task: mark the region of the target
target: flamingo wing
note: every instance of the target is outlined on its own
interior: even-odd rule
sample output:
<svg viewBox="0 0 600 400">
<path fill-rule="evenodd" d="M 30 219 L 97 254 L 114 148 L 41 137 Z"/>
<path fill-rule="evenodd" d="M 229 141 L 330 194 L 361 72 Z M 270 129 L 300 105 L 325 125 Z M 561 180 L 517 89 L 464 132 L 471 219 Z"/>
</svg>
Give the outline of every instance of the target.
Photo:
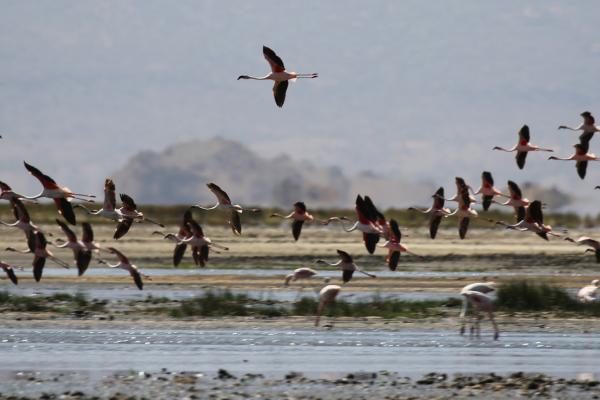
<svg viewBox="0 0 600 400">
<path fill-rule="evenodd" d="M 363 240 L 365 244 L 365 246 L 369 254 L 373 254 L 376 250 L 376 246 L 380 239 L 379 234 L 373 233 L 363 233 Z"/>
<path fill-rule="evenodd" d="M 115 191 L 116 187 L 112 179 L 106 179 L 104 189 L 104 199 L 103 208 L 107 211 L 111 211 L 115 210 L 116 206 L 116 196 Z"/>
<path fill-rule="evenodd" d="M 44 234 L 42 232 L 38 231 L 35 234 L 35 248 L 38 249 L 45 249 L 47 245 L 47 241 Z"/>
<path fill-rule="evenodd" d="M 85 243 L 89 243 L 93 242 L 94 238 L 94 233 L 91 224 L 87 222 L 84 222 L 80 225 L 82 225 L 82 241 Z"/>
<path fill-rule="evenodd" d="M 208 245 L 204 245 L 200 247 L 200 256 L 204 263 L 208 262 L 210 249 Z"/>
<path fill-rule="evenodd" d="M 33 231 L 27 231 L 26 234 L 28 249 L 29 247 L 30 252 L 35 253 L 37 236 Z"/>
<path fill-rule="evenodd" d="M 189 220 L 188 223 L 189 230 L 191 231 L 193 235 L 198 237 L 202 237 L 204 236 L 202 228 L 198 222 L 194 220 Z"/>
<path fill-rule="evenodd" d="M 358 194 L 355 202 L 356 206 L 355 207 L 358 219 L 361 224 L 368 224 L 375 221 L 376 219 L 374 215 L 372 215 L 371 210 L 368 205 L 363 198 Z"/>
<path fill-rule="evenodd" d="M 470 218 L 466 217 L 459 220 L 459 233 L 460 239 L 464 239 L 466 236 L 468 229 L 470 221 Z"/>
<path fill-rule="evenodd" d="M 584 179 L 586 175 L 588 163 L 588 161 L 577 161 L 576 164 L 576 168 L 578 176 L 582 179 Z"/>
<path fill-rule="evenodd" d="M 445 201 L 444 196 L 445 196 L 443 187 L 440 187 L 432 197 L 434 198 L 433 207 L 433 209 L 441 209 L 445 206 Z"/>
<path fill-rule="evenodd" d="M 3 191 L 12 191 L 12 188 L 7 184 L 1 181 L 0 182 L 0 190 Z"/>
<path fill-rule="evenodd" d="M 491 173 L 488 171 L 483 171 L 482 174 L 482 186 L 487 186 L 492 187 L 494 184 L 494 180 Z"/>
<path fill-rule="evenodd" d="M 76 225 L 76 217 L 72 206 L 70 202 L 65 198 L 55 198 L 54 201 L 58 210 L 59 214 L 63 216 L 68 223 L 72 225 Z"/>
<path fill-rule="evenodd" d="M 55 219 L 56 223 L 58 224 L 65 235 L 66 235 L 69 242 L 77 242 L 77 238 L 75 234 L 65 223 L 58 219 Z"/>
<path fill-rule="evenodd" d="M 78 269 L 78 276 L 82 276 L 88 268 L 91 261 L 92 256 L 92 252 L 89 250 L 85 249 L 81 249 L 77 252 L 76 259 L 76 265 Z"/>
<path fill-rule="evenodd" d="M 16 219 L 20 221 L 25 223 L 29 223 L 31 220 L 28 212 L 25 206 L 22 201 L 16 198 L 12 198 L 14 199 L 11 199 L 11 204 L 13 209 L 13 213 Z"/>
<path fill-rule="evenodd" d="M 516 213 L 516 221 L 517 223 L 523 220 L 526 216 L 526 209 L 524 206 L 520 206 L 515 209 Z"/>
<path fill-rule="evenodd" d="M 494 196 L 492 195 L 483 195 L 482 198 L 482 204 L 484 211 L 487 211 L 491 205 Z"/>
<path fill-rule="evenodd" d="M 519 141 L 521 144 L 525 144 L 530 142 L 530 131 L 528 125 L 524 125 L 520 130 L 518 134 L 519 136 Z"/>
<path fill-rule="evenodd" d="M 38 179 L 45 189 L 58 189 L 60 188 L 56 182 L 50 177 L 44 174 L 38 169 L 24 161 L 25 168 L 29 171 L 29 173 Z"/>
<path fill-rule="evenodd" d="M 173 257 L 173 264 L 176 268 L 179 265 L 184 255 L 187 248 L 187 244 L 185 243 L 181 243 L 176 245 L 174 250 Z"/>
<path fill-rule="evenodd" d="M 432 214 L 432 217 L 431 217 L 429 229 L 430 233 L 430 237 L 431 239 L 435 239 L 440 224 L 442 220 L 442 215 L 438 215 Z"/>
<path fill-rule="evenodd" d="M 337 252 L 341 259 L 343 263 L 352 263 L 353 261 L 352 257 L 346 252 L 338 249 Z"/>
<path fill-rule="evenodd" d="M 296 213 L 302 214 L 306 213 L 307 209 L 306 204 L 303 202 L 299 201 L 293 204 Z"/>
<path fill-rule="evenodd" d="M 303 220 L 294 220 L 292 223 L 292 232 L 293 236 L 296 241 L 299 239 L 302 229 L 304 222 Z"/>
<path fill-rule="evenodd" d="M 513 181 L 509 180 L 507 183 L 509 191 L 511 198 L 516 199 L 520 199 L 522 198 L 522 194 L 521 190 L 517 184 Z"/>
<path fill-rule="evenodd" d="M 388 260 L 388 266 L 391 271 L 396 271 L 399 262 L 400 256 L 401 253 L 398 251 L 394 251 L 389 255 Z"/>
<path fill-rule="evenodd" d="M 516 162 L 519 169 L 523 169 L 524 168 L 528 152 L 517 152 L 516 157 Z"/>
<path fill-rule="evenodd" d="M 400 243 L 401 239 L 401 232 L 398 225 L 397 221 L 395 219 L 391 219 L 389 222 L 391 233 L 392 231 L 393 236 L 390 240 Z"/>
<path fill-rule="evenodd" d="M 123 218 L 118 224 L 113 236 L 114 239 L 117 240 L 124 236 L 129 230 L 133 223 L 133 219 L 129 218 Z"/>
<path fill-rule="evenodd" d="M 269 64 L 271 68 L 272 72 L 281 72 L 285 71 L 285 67 L 282 60 L 273 50 L 266 46 L 263 46 L 263 54 L 265 58 Z"/>
<path fill-rule="evenodd" d="M 130 266 L 130 263 L 127 257 L 121 252 L 115 248 L 113 247 L 108 247 L 108 249 L 112 254 L 116 255 L 120 262 L 124 264 L 129 264 Z"/>
<path fill-rule="evenodd" d="M 119 195 L 122 202 L 123 206 L 126 210 L 131 212 L 136 211 L 137 207 L 137 206 L 133 198 L 126 194 L 123 193 Z"/>
<path fill-rule="evenodd" d="M 13 268 L 9 266 L 5 270 L 6 273 L 8 278 L 10 279 L 13 284 L 17 285 L 18 283 L 18 279 L 15 273 Z"/>
<path fill-rule="evenodd" d="M 227 193 L 214 183 L 210 183 L 206 185 L 212 193 L 216 196 L 220 204 L 231 204 L 231 201 Z"/>
<path fill-rule="evenodd" d="M 594 132 L 583 132 L 579 137 L 580 143 L 585 151 L 586 153 L 589 149 L 589 144 L 594 135 Z"/>
<path fill-rule="evenodd" d="M 344 283 L 346 283 L 350 281 L 351 280 L 354 273 L 354 270 L 343 270 L 342 273 L 342 278 Z"/>
<path fill-rule="evenodd" d="M 139 271 L 131 269 L 130 274 L 132 277 L 136 286 L 139 290 L 143 290 L 143 283 L 141 275 L 139 272 Z"/>
<path fill-rule="evenodd" d="M 46 257 L 36 256 L 34 257 L 33 266 L 33 273 L 35 281 L 38 282 L 41 280 L 46 260 Z"/>
<path fill-rule="evenodd" d="M 273 88 L 273 93 L 276 104 L 278 107 L 282 107 L 284 104 L 286 96 L 286 93 L 289 85 L 288 81 L 283 81 L 279 82 L 275 82 Z"/>
<path fill-rule="evenodd" d="M 231 227 L 234 234 L 238 236 L 241 235 L 242 231 L 241 218 L 239 213 L 234 209 L 232 209 L 229 223 Z"/>
</svg>

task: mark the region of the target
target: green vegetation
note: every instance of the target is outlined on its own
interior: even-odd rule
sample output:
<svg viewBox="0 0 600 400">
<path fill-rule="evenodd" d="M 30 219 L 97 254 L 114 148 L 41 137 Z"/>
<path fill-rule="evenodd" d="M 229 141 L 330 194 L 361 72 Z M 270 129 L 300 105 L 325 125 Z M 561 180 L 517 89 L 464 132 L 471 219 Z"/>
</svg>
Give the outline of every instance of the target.
<svg viewBox="0 0 600 400">
<path fill-rule="evenodd" d="M 147 205 L 139 205 L 140 209 L 147 215 L 165 224 L 176 225 L 180 223 L 181 217 L 190 205 L 173 205 L 169 206 Z M 576 228 L 581 226 L 592 227 L 600 225 L 600 214 L 594 218 L 590 216 L 582 217 L 574 213 L 553 213 L 545 215 L 545 222 L 552 225 L 565 226 L 569 228 Z M 401 226 L 410 227 L 426 226 L 427 217 L 419 213 L 403 209 L 389 209 L 385 211 L 386 217 L 396 219 Z M 244 214 L 244 225 L 259 225 L 276 226 L 282 223 L 280 219 L 268 218 L 273 212 L 286 213 L 290 210 L 277 208 L 262 208 L 262 212 Z M 28 205 L 27 208 L 33 221 L 39 224 L 54 224 L 54 220 L 57 216 L 55 207 L 53 203 L 45 203 L 37 205 Z M 507 208 L 505 213 L 495 209 L 481 214 L 486 217 L 472 220 L 472 226 L 482 228 L 495 226 L 486 219 L 502 220 L 510 222 L 514 219 L 513 213 Z M 311 213 L 318 219 L 326 219 L 333 216 L 346 216 L 354 218 L 356 212 L 352 209 L 312 209 Z M 209 213 L 196 211 L 193 216 L 202 224 L 209 224 L 222 225 L 223 215 L 219 213 Z M 14 219 L 9 203 L 2 203 L 0 207 L 0 219 L 9 221 Z M 88 215 L 82 210 L 76 209 L 77 218 L 83 221 L 90 220 Z M 96 218 L 92 220 L 96 224 L 112 223 L 110 221 L 100 218 Z M 85 206 L 94 209 L 98 205 L 91 204 Z"/>
<path fill-rule="evenodd" d="M 34 297 L 13 295 L 3 290 L 0 294 L 0 311 L 27 312 L 46 312 L 66 314 L 71 314 L 77 317 L 83 317 L 93 313 L 104 312 L 107 301 L 92 300 L 88 300 L 85 295 L 80 293 L 73 295 L 65 293 L 60 293 L 49 296 L 38 296 Z"/>
<path fill-rule="evenodd" d="M 511 312 L 521 312 L 546 311 L 558 313 L 574 313 L 583 316 L 600 316 L 600 303 L 591 303 L 585 304 L 572 297 L 565 289 L 544 283 L 533 283 L 526 281 L 514 281 L 503 284 L 498 290 L 497 299 L 495 305 L 497 310 Z"/>
<path fill-rule="evenodd" d="M 282 307 L 271 304 L 264 304 L 243 294 L 234 294 L 229 291 L 219 291 L 215 292 L 208 292 L 202 296 L 199 296 L 192 299 L 181 301 L 179 307 L 170 311 L 171 316 L 178 318 L 196 316 L 205 316 L 209 317 L 222 316 L 256 316 L 275 317 L 288 315 L 288 312 Z"/>
</svg>

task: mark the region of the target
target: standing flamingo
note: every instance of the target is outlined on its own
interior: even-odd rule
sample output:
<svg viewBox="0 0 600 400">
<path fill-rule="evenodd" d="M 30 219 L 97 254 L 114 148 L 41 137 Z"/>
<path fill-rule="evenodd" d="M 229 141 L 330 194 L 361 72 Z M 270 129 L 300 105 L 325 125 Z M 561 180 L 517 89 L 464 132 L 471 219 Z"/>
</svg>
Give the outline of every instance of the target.
<svg viewBox="0 0 600 400">
<path fill-rule="evenodd" d="M 295 241 L 299 239 L 303 226 L 305 222 L 310 223 L 314 222 L 315 218 L 307 212 L 307 208 L 304 202 L 299 201 L 293 204 L 294 210 L 289 214 L 285 216 L 277 213 L 273 213 L 270 217 L 275 217 L 285 219 L 292 219 L 293 221 L 291 225 L 292 229 L 292 234 Z M 317 221 L 323 223 L 325 221 Z"/>
<path fill-rule="evenodd" d="M 596 279 L 591 282 L 591 285 L 587 285 L 580 289 L 577 296 L 580 302 L 585 303 L 592 303 L 597 301 L 597 294 L 599 281 L 600 280 Z"/>
<path fill-rule="evenodd" d="M 315 326 L 319 326 L 320 318 L 326 306 L 334 302 L 336 298 L 340 292 L 342 288 L 337 285 L 327 285 L 321 289 L 319 293 L 319 302 L 315 322 Z"/>
<path fill-rule="evenodd" d="M 106 249 L 111 253 L 117 256 L 119 263 L 114 265 L 110 264 L 102 259 L 97 260 L 101 263 L 106 265 L 110 268 L 119 268 L 129 272 L 129 273 L 133 279 L 135 284 L 139 290 L 143 290 L 143 285 L 142 276 L 149 278 L 139 271 L 138 267 L 132 264 L 126 256 L 114 247 L 110 247 Z"/>
<path fill-rule="evenodd" d="M 26 253 L 33 252 L 34 256 L 33 264 L 33 269 L 34 279 L 38 282 L 41 280 L 44 267 L 47 258 L 64 268 L 69 269 L 69 264 L 52 255 L 54 254 L 47 249 L 47 241 L 43 233 L 37 230 L 31 237 L 33 244 L 28 247 L 34 247 L 33 251 L 29 250 L 21 251 L 16 250 L 10 247 L 5 249 L 9 251 Z"/>
<path fill-rule="evenodd" d="M 575 240 L 567 236 L 564 240 L 569 241 L 578 245 L 582 245 L 590 247 L 584 251 L 587 252 L 595 252 L 596 263 L 600 263 L 600 242 L 596 240 L 586 236 L 582 236 Z"/>
<path fill-rule="evenodd" d="M 470 291 L 475 291 L 486 294 L 491 292 L 495 290 L 495 282 L 478 282 L 476 283 L 468 284 L 461 289 L 460 294 Z M 468 310 L 468 306 L 470 303 L 467 298 L 463 296 L 461 314 L 460 312 L 461 325 L 460 334 L 463 335 L 465 331 L 465 318 Z"/>
<path fill-rule="evenodd" d="M 318 78 L 318 73 L 303 74 L 299 73 L 286 71 L 282 60 L 274 51 L 263 45 L 263 54 L 271 68 L 271 73 L 268 74 L 262 77 L 257 77 L 245 75 L 241 75 L 236 79 L 271 80 L 275 81 L 273 88 L 273 93 L 276 104 L 278 107 L 282 107 L 284 103 L 288 86 L 288 81 L 295 82 L 296 79 L 305 78 Z"/>
<path fill-rule="evenodd" d="M 213 183 L 208 183 L 207 186 L 212 193 L 217 197 L 217 202 L 214 206 L 208 207 L 197 205 L 193 205 L 192 208 L 197 208 L 203 210 L 212 210 L 218 208 L 230 211 L 230 219 L 228 222 L 232 230 L 235 235 L 241 235 L 242 230 L 240 214 L 244 211 L 256 212 L 260 212 L 260 209 L 248 209 L 244 208 L 240 205 L 232 203 L 227 193 L 217 185 Z"/>
<path fill-rule="evenodd" d="M 446 217 L 451 213 L 450 209 L 444 207 L 445 204 L 444 191 L 443 187 L 440 187 L 432 197 L 433 199 L 433 205 L 428 209 L 424 210 L 413 207 L 410 207 L 409 210 L 417 211 L 426 214 L 430 214 L 429 226 L 430 238 L 435 239 L 440 224 L 442 219 Z"/>
<path fill-rule="evenodd" d="M 373 254 L 380 237 L 384 233 L 383 230 L 378 223 L 378 218 L 376 210 L 369 196 L 365 196 L 364 198 L 358 194 L 355 203 L 355 208 L 358 220 L 353 224 L 349 228 L 345 226 L 345 222 L 349 219 L 345 217 L 335 217 L 329 218 L 325 224 L 327 224 L 333 221 L 337 221 L 341 223 L 343 229 L 347 232 L 351 232 L 355 230 L 360 230 L 363 234 L 363 240 L 366 248 L 369 254 Z"/>
<path fill-rule="evenodd" d="M 318 274 L 316 270 L 306 267 L 301 267 L 303 268 L 298 268 L 293 271 L 293 273 L 286 275 L 284 283 L 285 286 L 289 286 L 290 282 L 295 282 L 295 281 L 308 279 Z"/>
<path fill-rule="evenodd" d="M 74 261 L 78 269 L 78 275 L 81 276 L 85 273 L 90 263 L 92 256 L 91 250 L 89 250 L 83 242 L 78 240 L 75 233 L 63 222 L 56 218 L 56 222 L 67 237 L 67 241 L 66 242 L 59 239 L 59 241 L 64 243 L 55 245 L 59 248 L 68 248 L 73 251 Z"/>
<path fill-rule="evenodd" d="M 482 196 L 482 203 L 484 211 L 488 210 L 495 196 L 509 197 L 501 192 L 496 188 L 494 186 L 494 181 L 491 173 L 487 171 L 483 171 L 481 176 L 482 180 L 481 186 L 475 191 L 474 195 L 481 194 Z"/>
<path fill-rule="evenodd" d="M 538 151 L 553 152 L 553 149 L 542 148 L 538 146 L 532 145 L 529 143 L 530 139 L 530 131 L 528 126 L 524 125 L 520 130 L 518 134 L 519 135 L 519 139 L 517 143 L 512 149 L 507 149 L 497 146 L 492 149 L 497 150 L 508 152 L 517 152 L 516 157 L 516 162 L 519 169 L 523 169 L 526 161 L 527 153 L 533 151 Z"/>
<path fill-rule="evenodd" d="M 487 314 L 493 326 L 494 332 L 494 340 L 498 340 L 499 336 L 499 330 L 493 315 L 493 302 L 491 297 L 478 291 L 470 290 L 461 293 L 473 307 L 474 311 L 474 324 L 471 328 L 471 336 L 474 332 L 478 338 L 480 335 L 480 312 L 488 313 Z"/>
<path fill-rule="evenodd" d="M 23 198 L 32 200 L 44 197 L 53 199 L 57 207 L 58 211 L 70 224 L 75 225 L 76 223 L 76 218 L 69 200 L 72 198 L 88 202 L 95 202 L 89 198 L 95 198 L 95 195 L 74 193 L 69 188 L 59 186 L 50 176 L 43 174 L 40 170 L 25 162 L 24 164 L 29 173 L 38 179 L 44 188 L 41 193 L 35 196 Z"/>
<path fill-rule="evenodd" d="M 388 249 L 388 254 L 386 260 L 388 266 L 391 271 L 396 271 L 401 253 L 404 252 L 422 258 L 422 257 L 408 250 L 405 246 L 400 243 L 401 237 L 401 232 L 395 219 L 391 219 L 389 222 L 389 226 L 390 232 L 389 239 L 385 243 L 379 246 Z"/>
<path fill-rule="evenodd" d="M 315 262 L 318 263 L 338 267 L 342 270 L 342 277 L 344 284 L 350 281 L 355 271 L 357 271 L 363 274 L 372 278 L 376 277 L 375 275 L 368 273 L 359 268 L 354 262 L 352 257 L 346 252 L 341 250 L 337 250 L 340 260 L 335 263 L 330 263 L 326 261 L 320 259 Z"/>
<path fill-rule="evenodd" d="M 589 147 L 581 143 L 578 143 L 573 146 L 575 149 L 575 153 L 568 157 L 562 158 L 553 156 L 549 157 L 549 160 L 562 160 L 566 161 L 575 160 L 576 162 L 576 168 L 578 176 L 582 179 L 584 179 L 586 174 L 587 169 L 588 161 L 600 161 L 600 159 L 594 154 L 588 152 Z"/>
</svg>

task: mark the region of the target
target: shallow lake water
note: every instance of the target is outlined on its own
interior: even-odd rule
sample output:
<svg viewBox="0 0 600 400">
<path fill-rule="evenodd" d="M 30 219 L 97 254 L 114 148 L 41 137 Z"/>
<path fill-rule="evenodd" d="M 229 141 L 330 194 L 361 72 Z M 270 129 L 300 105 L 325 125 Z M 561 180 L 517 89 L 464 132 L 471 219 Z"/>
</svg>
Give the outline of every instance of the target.
<svg viewBox="0 0 600 400">
<path fill-rule="evenodd" d="M 288 371 L 298 371 L 310 376 L 320 376 L 361 371 L 374 372 L 385 370 L 398 372 L 404 376 L 417 377 L 430 372 L 459 373 L 492 372 L 500 374 L 518 371 L 547 373 L 555 376 L 574 377 L 600 374 L 600 334 L 520 333 L 504 332 L 498 341 L 492 340 L 488 325 L 484 325 L 481 340 L 462 337 L 455 331 L 404 330 L 400 331 L 347 329 L 322 330 L 318 329 L 217 329 L 195 330 L 131 329 L 82 330 L 72 329 L 0 329 L 0 372 L 70 370 L 100 372 L 132 369 L 138 371 L 152 372 L 162 369 L 213 372 L 222 367 L 233 373 L 260 373 L 270 376 L 279 376 Z"/>
</svg>

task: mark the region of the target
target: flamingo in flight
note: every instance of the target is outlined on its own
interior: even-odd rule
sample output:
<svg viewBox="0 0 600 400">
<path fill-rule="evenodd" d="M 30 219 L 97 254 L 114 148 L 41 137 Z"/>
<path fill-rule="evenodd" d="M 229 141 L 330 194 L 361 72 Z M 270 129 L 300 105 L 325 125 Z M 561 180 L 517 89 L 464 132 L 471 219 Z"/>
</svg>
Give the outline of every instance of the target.
<svg viewBox="0 0 600 400">
<path fill-rule="evenodd" d="M 340 260 L 335 263 L 330 263 L 326 261 L 320 259 L 316 261 L 316 263 L 323 264 L 331 266 L 339 267 L 342 271 L 342 278 L 344 283 L 349 282 L 352 278 L 355 271 L 359 272 L 363 274 L 372 278 L 377 277 L 373 274 L 368 273 L 359 268 L 354 262 L 352 257 L 346 252 L 341 250 L 337 250 Z"/>
<path fill-rule="evenodd" d="M 303 268 L 298 268 L 294 270 L 291 274 L 286 275 L 284 282 L 284 286 L 289 286 L 290 282 L 296 282 L 296 281 L 309 279 L 318 274 L 316 270 L 306 267 L 301 267 Z"/>
<path fill-rule="evenodd" d="M 480 312 L 483 312 L 487 314 L 493 326 L 494 332 L 494 340 L 498 340 L 499 336 L 499 330 L 494 318 L 493 311 L 493 301 L 491 297 L 481 292 L 472 290 L 471 290 L 461 292 L 461 294 L 472 306 L 474 310 L 474 322 L 471 327 L 471 335 L 476 334 L 477 337 L 480 337 Z"/>
<path fill-rule="evenodd" d="M 588 152 L 590 146 L 580 143 L 573 145 L 575 149 L 575 153 L 568 157 L 557 157 L 553 156 L 549 157 L 549 160 L 560 160 L 569 161 L 573 160 L 576 161 L 576 168 L 578 176 L 582 179 L 584 179 L 587 171 L 588 161 L 600 161 L 600 159 L 594 154 Z"/>
<path fill-rule="evenodd" d="M 97 254 L 100 250 L 100 246 L 94 240 L 94 233 L 91 224 L 87 222 L 82 222 L 82 237 L 81 241 L 85 248 L 90 251 L 95 251 Z"/>
<path fill-rule="evenodd" d="M 582 131 L 582 133 L 579 137 L 580 143 L 585 146 L 588 146 L 590 141 L 593 137 L 595 132 L 600 132 L 600 128 L 595 124 L 595 119 L 589 111 L 585 111 L 579 115 L 583 118 L 583 122 L 578 126 L 574 128 L 568 126 L 562 125 L 558 127 L 559 130 L 563 129 L 567 130 L 576 131 Z"/>
<path fill-rule="evenodd" d="M 489 293 L 495 290 L 495 282 L 478 282 L 476 283 L 468 284 L 462 288 L 460 293 L 462 296 L 464 292 L 475 291 L 485 294 Z M 466 322 L 465 318 L 468 310 L 468 306 L 470 303 L 466 297 L 462 297 L 462 307 L 460 315 L 461 323 L 460 334 L 463 335 L 465 331 L 465 326 Z"/>
<path fill-rule="evenodd" d="M 533 200 L 525 211 L 525 214 L 524 218 L 515 224 L 508 224 L 502 221 L 497 221 L 496 224 L 503 225 L 507 229 L 511 229 L 524 232 L 525 231 L 532 231 L 542 238 L 548 241 L 548 235 L 560 237 L 561 235 L 553 231 L 551 225 L 544 225 L 543 220 L 542 203 L 538 200 Z"/>
<path fill-rule="evenodd" d="M 0 221 L 2 225 L 22 230 L 25 234 L 26 238 L 29 239 L 32 234 L 36 232 L 41 230 L 32 222 L 28 212 L 25 206 L 21 200 L 14 198 L 16 199 L 11 200 L 11 204 L 13 213 L 17 221 L 13 223 L 7 223 L 3 221 Z M 29 250 L 33 251 L 32 246 Z M 52 236 L 51 233 L 47 235 Z"/>
<path fill-rule="evenodd" d="M 570 237 L 566 237 L 564 240 L 574 243 L 578 245 L 583 245 L 589 247 L 585 252 L 595 252 L 596 263 L 600 263 L 600 242 L 587 236 L 582 236 L 575 240 Z"/>
<path fill-rule="evenodd" d="M 154 231 L 153 234 L 163 236 L 164 239 L 172 241 L 176 244 L 173 255 L 173 264 L 176 268 L 179 265 L 184 255 L 187 248 L 187 243 L 183 242 L 183 240 L 191 237 L 192 233 L 188 224 L 188 222 L 192 220 L 192 215 L 191 210 L 187 209 L 185 212 L 182 219 L 178 233 L 171 233 L 165 234 L 159 231 Z"/>
<path fill-rule="evenodd" d="M 471 217 L 478 217 L 477 211 L 471 208 L 471 204 L 477 202 L 469 193 L 470 186 L 466 184 L 463 178 L 457 177 L 455 179 L 457 189 L 457 193 L 450 201 L 458 201 L 458 208 L 447 216 L 457 215 L 459 219 L 459 236 L 461 240 L 465 238 L 467 233 Z"/>
<path fill-rule="evenodd" d="M 391 271 L 396 271 L 401 253 L 404 252 L 422 258 L 422 257 L 408 250 L 405 246 L 400 243 L 401 237 L 401 232 L 397 222 L 394 218 L 389 221 L 389 226 L 390 232 L 389 239 L 384 244 L 378 245 L 388 249 L 388 255 L 386 259 L 388 266 Z"/>
<path fill-rule="evenodd" d="M 236 204 L 232 204 L 230 198 L 226 192 L 214 183 L 208 183 L 207 186 L 212 193 L 217 197 L 217 202 L 214 206 L 208 207 L 197 205 L 193 205 L 192 208 L 196 208 L 207 211 L 219 208 L 230 211 L 230 219 L 228 222 L 232 230 L 235 235 L 241 235 L 242 230 L 240 214 L 244 211 L 249 211 L 254 213 L 262 211 L 259 209 L 250 209 L 244 208 L 240 205 Z"/>
<path fill-rule="evenodd" d="M 78 275 L 81 276 L 85 273 L 90 263 L 92 256 L 91 252 L 83 242 L 78 240 L 76 234 L 63 222 L 56 218 L 56 222 L 67 237 L 67 241 L 57 240 L 63 243 L 56 244 L 56 247 L 61 248 L 68 248 L 73 251 L 74 261 L 78 269 Z"/>
<path fill-rule="evenodd" d="M 598 286 L 600 281 L 598 279 L 594 279 L 591 284 L 585 286 L 578 291 L 578 298 L 580 302 L 585 303 L 592 303 L 596 302 L 598 298 L 597 296 Z"/>
<path fill-rule="evenodd" d="M 120 215 L 120 219 L 114 234 L 114 239 L 117 240 L 125 235 L 129 230 L 134 221 L 143 222 L 148 222 L 164 228 L 164 225 L 158 222 L 148 218 L 141 212 L 137 208 L 135 201 L 129 195 L 122 193 L 120 197 L 123 206 L 115 211 Z"/>
<path fill-rule="evenodd" d="M 117 210 L 116 203 L 116 196 L 115 192 L 116 188 L 114 181 L 110 178 L 106 178 L 104 185 L 104 198 L 103 205 L 100 209 L 96 210 L 90 210 L 81 204 L 77 204 L 73 207 L 82 208 L 90 215 L 100 216 L 117 222 L 122 219 L 122 217 Z"/>
<path fill-rule="evenodd" d="M 487 211 L 491 205 L 493 200 L 495 196 L 509 197 L 498 190 L 494 185 L 494 181 L 491 173 L 487 171 L 483 171 L 481 176 L 482 180 L 481 186 L 475 191 L 474 195 L 481 194 L 482 196 L 482 203 L 484 211 Z"/>
<path fill-rule="evenodd" d="M 226 247 L 211 241 L 212 240 L 204 235 L 202 228 L 195 220 L 191 219 L 187 223 L 189 231 L 191 232 L 191 236 L 180 241 L 180 243 L 192 246 L 192 254 L 195 264 L 204 267 L 208 261 L 209 253 L 211 247 L 215 247 L 224 250 L 230 250 Z"/>
<path fill-rule="evenodd" d="M 68 263 L 64 262 L 53 255 L 54 254 L 47 249 L 47 241 L 44 234 L 39 231 L 37 231 L 30 236 L 29 242 L 31 242 L 28 250 L 20 251 L 10 247 L 6 248 L 6 251 L 10 251 L 24 253 L 28 253 L 32 252 L 34 254 L 33 267 L 33 271 L 34 279 L 38 282 L 41 280 L 45 264 L 47 258 L 51 260 L 60 266 L 66 269 L 70 269 Z M 33 251 L 29 250 L 33 247 Z"/>
<path fill-rule="evenodd" d="M 553 149 L 542 148 L 538 146 L 533 145 L 529 143 L 530 139 L 530 131 L 528 126 L 524 125 L 520 130 L 518 134 L 519 138 L 517 144 L 511 148 L 507 149 L 497 146 L 492 149 L 507 152 L 517 152 L 516 157 L 516 162 L 519 169 L 523 169 L 525 165 L 527 154 L 528 152 L 537 151 L 553 152 Z"/>
<path fill-rule="evenodd" d="M 142 274 L 139 270 L 137 266 L 133 265 L 125 255 L 114 247 L 110 247 L 106 250 L 117 257 L 120 263 L 113 265 L 102 259 L 98 259 L 98 263 L 99 262 L 106 265 L 110 268 L 117 268 L 122 269 L 128 272 L 131 276 L 136 286 L 139 290 L 143 290 L 143 284 L 142 277 L 149 279 L 149 277 Z"/>
<path fill-rule="evenodd" d="M 245 75 L 241 75 L 236 79 L 269 80 L 274 80 L 273 93 L 275 102 L 278 107 L 282 107 L 284 103 L 288 86 L 288 81 L 294 82 L 298 79 L 305 78 L 318 78 L 318 73 L 303 74 L 299 73 L 286 71 L 282 59 L 271 49 L 263 45 L 263 54 L 271 68 L 271 73 L 268 74 L 262 77 L 257 77 Z"/>
<path fill-rule="evenodd" d="M 329 224 L 330 222 L 337 221 L 341 223 L 343 228 L 346 232 L 351 232 L 355 230 L 360 230 L 363 234 L 363 239 L 366 248 L 369 254 L 373 254 L 380 237 L 380 235 L 384 234 L 384 231 L 378 222 L 378 212 L 369 196 L 364 197 L 357 195 L 355 204 L 355 208 L 358 220 L 350 227 L 346 227 L 345 223 L 349 219 L 345 217 L 330 217 L 324 224 Z"/>
<path fill-rule="evenodd" d="M 15 268 L 22 270 L 24 269 L 20 267 L 15 267 L 11 265 L 4 262 L 0 261 L 0 267 L 6 274 L 9 279 L 14 285 L 18 285 L 18 279 L 14 271 Z"/>
<path fill-rule="evenodd" d="M 309 213 L 308 213 L 306 205 L 304 202 L 299 201 L 293 204 L 294 210 L 289 214 L 284 216 L 280 214 L 276 213 L 271 214 L 270 217 L 273 217 L 285 219 L 289 219 L 293 220 L 291 225 L 292 229 L 292 235 L 295 241 L 297 241 L 301 234 L 302 228 L 305 222 L 310 223 L 314 222 L 315 218 Z M 325 221 L 319 221 L 317 222 L 325 223 Z"/>
<path fill-rule="evenodd" d="M 24 161 L 25 168 L 29 171 L 29 173 L 38 179 L 44 188 L 41 193 L 37 195 L 29 197 L 25 196 L 25 199 L 33 200 L 44 197 L 53 199 L 57 207 L 58 211 L 70 224 L 75 225 L 76 223 L 76 218 L 69 200 L 72 198 L 88 202 L 94 202 L 95 195 L 74 193 L 69 188 L 60 186 L 50 177 L 44 174 L 38 169 Z"/>
<path fill-rule="evenodd" d="M 513 181 L 508 180 L 507 184 L 509 192 L 508 200 L 504 203 L 493 200 L 492 201 L 497 204 L 504 206 L 510 206 L 514 209 L 516 217 L 516 222 L 522 221 L 525 217 L 525 213 L 526 207 L 528 207 L 530 203 L 528 199 L 523 197 L 522 192 L 519 186 Z M 495 222 L 492 219 L 491 222 Z"/>
<path fill-rule="evenodd" d="M 430 214 L 429 226 L 430 238 L 435 239 L 440 224 L 443 218 L 447 217 L 451 213 L 450 209 L 444 207 L 445 203 L 444 192 L 444 188 L 440 187 L 432 197 L 433 199 L 433 203 L 431 207 L 425 210 L 420 209 L 413 207 L 409 207 L 409 210 L 420 212 L 424 214 Z"/>
<path fill-rule="evenodd" d="M 34 200 L 29 200 L 25 198 L 26 197 L 22 195 L 14 192 L 11 187 L 7 184 L 1 181 L 0 182 L 0 200 L 6 200 L 10 201 L 14 199 L 20 200 L 23 201 L 30 201 L 34 203 L 38 202 Z"/>
<path fill-rule="evenodd" d="M 319 293 L 319 302 L 317 310 L 317 313 L 315 321 L 315 326 L 319 326 L 320 318 L 326 306 L 333 303 L 341 291 L 341 286 L 337 285 L 327 285 L 321 289 Z"/>
</svg>

